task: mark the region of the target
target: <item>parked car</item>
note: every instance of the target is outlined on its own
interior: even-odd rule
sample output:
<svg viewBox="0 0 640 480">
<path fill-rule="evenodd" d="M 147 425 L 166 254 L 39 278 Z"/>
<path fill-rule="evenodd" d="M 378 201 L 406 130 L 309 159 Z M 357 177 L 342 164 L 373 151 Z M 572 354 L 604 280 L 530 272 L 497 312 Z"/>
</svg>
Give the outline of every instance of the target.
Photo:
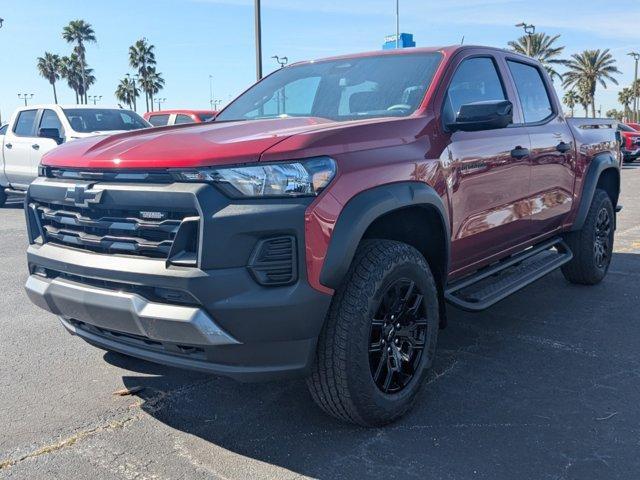
<svg viewBox="0 0 640 480">
<path fill-rule="evenodd" d="M 621 152 L 623 156 L 623 161 L 626 163 L 630 163 L 636 161 L 640 156 L 640 131 L 636 130 L 628 124 L 621 123 L 617 125 L 621 135 Z"/>
<path fill-rule="evenodd" d="M 439 328 L 446 324 L 445 302 L 470 311 L 485 309 L 559 267 L 569 282 L 592 285 L 604 280 L 611 260 L 620 181 L 620 158 L 614 122 L 594 119 L 566 119 L 545 68 L 531 58 L 489 47 L 454 46 L 366 53 L 300 63 L 279 69 L 249 89 L 219 113 L 215 122 L 179 128 L 133 132 L 63 145 L 43 158 L 43 175 L 29 187 L 26 212 L 29 232 L 27 293 L 34 303 L 59 316 L 65 329 L 96 346 L 163 364 L 214 373 L 248 381 L 304 376 L 315 401 L 329 414 L 365 426 L 388 424 L 411 408 L 434 358 Z"/>
<path fill-rule="evenodd" d="M 38 176 L 38 166 L 43 155 L 63 143 L 82 138 L 150 127 L 148 123 L 133 111 L 114 108 L 78 105 L 67 106 L 53 105 L 35 105 L 17 109 L 10 119 L 5 135 L 0 137 L 0 207 L 5 203 L 7 195 L 24 195 L 28 186 Z"/>
<path fill-rule="evenodd" d="M 216 117 L 217 112 L 212 110 L 164 110 L 160 111 L 148 112 L 144 114 L 144 118 L 154 126 L 162 126 L 192 123 L 200 123 L 208 121 Z"/>
<path fill-rule="evenodd" d="M 640 131 L 640 123 L 637 123 L 627 122 L 626 125 L 637 131 Z"/>
</svg>

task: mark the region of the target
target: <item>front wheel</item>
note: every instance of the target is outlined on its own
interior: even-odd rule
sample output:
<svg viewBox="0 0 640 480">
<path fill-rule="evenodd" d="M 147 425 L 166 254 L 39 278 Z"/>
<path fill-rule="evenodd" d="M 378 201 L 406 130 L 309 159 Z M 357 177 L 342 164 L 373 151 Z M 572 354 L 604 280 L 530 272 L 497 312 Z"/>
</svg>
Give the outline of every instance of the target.
<svg viewBox="0 0 640 480">
<path fill-rule="evenodd" d="M 611 199 L 605 191 L 597 189 L 582 229 L 578 231 L 571 232 L 564 237 L 573 254 L 573 259 L 562 267 L 562 272 L 567 280 L 575 284 L 593 285 L 599 283 L 605 276 L 609 268 L 612 257 L 615 225 L 615 214 Z"/>
<path fill-rule="evenodd" d="M 364 426 L 377 426 L 386 424 L 402 416 L 412 405 L 435 355 L 439 323 L 438 295 L 436 285 L 426 260 L 415 248 L 400 242 L 385 240 L 366 240 L 360 245 L 343 286 L 336 291 L 324 328 L 320 336 L 312 374 L 307 381 L 312 397 L 325 412 L 339 419 Z"/>
</svg>

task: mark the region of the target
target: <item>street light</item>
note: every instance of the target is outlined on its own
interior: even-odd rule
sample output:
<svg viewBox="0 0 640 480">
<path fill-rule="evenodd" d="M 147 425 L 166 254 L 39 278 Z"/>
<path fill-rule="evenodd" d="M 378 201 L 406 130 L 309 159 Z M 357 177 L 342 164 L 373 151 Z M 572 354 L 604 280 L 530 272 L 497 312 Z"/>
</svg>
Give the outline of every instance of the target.
<svg viewBox="0 0 640 480">
<path fill-rule="evenodd" d="M 521 23 L 514 25 L 519 28 L 523 28 L 523 29 L 525 33 L 528 37 L 527 48 L 527 56 L 531 56 L 532 37 L 535 33 L 535 25 L 531 24 L 526 24 L 525 22 L 521 22 Z"/>
<path fill-rule="evenodd" d="M 93 104 L 96 105 L 97 103 L 97 101 L 101 100 L 102 96 L 103 95 L 89 95 L 88 98 L 89 100 L 93 100 Z"/>
<path fill-rule="evenodd" d="M 0 18 L 0 28 L 2 28 L 4 20 L 3 18 Z"/>
<path fill-rule="evenodd" d="M 275 55 L 270 58 L 275 59 L 275 60 L 280 66 L 282 68 L 288 64 L 288 57 L 285 56 L 281 57 L 277 56 L 279 55 Z"/>
<path fill-rule="evenodd" d="M 399 0 L 396 0 L 396 49 L 399 49 L 400 45 L 399 43 L 400 39 L 400 25 L 399 4 Z"/>
<path fill-rule="evenodd" d="M 165 102 L 166 102 L 167 99 L 165 98 L 157 98 L 153 101 L 157 103 L 157 110 L 160 111 L 161 109 L 161 104 Z"/>
<path fill-rule="evenodd" d="M 137 111 L 136 96 L 137 98 L 136 91 L 136 79 L 139 79 L 139 75 L 134 73 L 133 77 L 128 73 L 127 72 L 126 76 L 128 79 L 132 81 L 133 89 L 132 95 L 133 97 L 133 103 L 134 111 L 138 112 Z"/>
<path fill-rule="evenodd" d="M 256 54 L 256 75 L 258 82 L 262 77 L 262 56 L 261 33 L 261 11 L 260 0 L 254 0 L 255 32 Z"/>
<path fill-rule="evenodd" d="M 24 106 L 26 107 L 28 104 L 28 100 L 33 98 L 34 96 L 34 94 L 20 93 L 18 93 L 18 98 L 24 100 Z"/>
<path fill-rule="evenodd" d="M 639 118 L 638 113 L 638 97 L 640 92 L 637 90 L 640 90 L 638 83 L 638 65 L 640 58 L 640 53 L 636 52 L 630 52 L 628 55 L 635 59 L 635 67 L 634 82 L 632 86 L 632 89 L 634 101 L 634 121 L 637 122 Z"/>
</svg>

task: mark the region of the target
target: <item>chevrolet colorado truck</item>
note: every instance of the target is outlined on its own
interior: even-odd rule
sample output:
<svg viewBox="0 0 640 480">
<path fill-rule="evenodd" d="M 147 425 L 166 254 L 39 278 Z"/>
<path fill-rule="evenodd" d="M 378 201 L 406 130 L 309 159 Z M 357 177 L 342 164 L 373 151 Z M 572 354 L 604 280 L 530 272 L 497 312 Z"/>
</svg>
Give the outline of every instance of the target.
<svg viewBox="0 0 640 480">
<path fill-rule="evenodd" d="M 367 426 L 390 423 L 410 408 L 433 361 L 439 329 L 445 325 L 445 303 L 471 311 L 483 310 L 559 267 L 569 282 L 592 285 L 604 279 L 611 260 L 620 184 L 619 136 L 612 121 L 565 119 L 548 75 L 538 62 L 511 52 L 487 47 L 459 46 L 369 53 L 298 63 L 279 70 L 258 82 L 220 112 L 213 123 L 174 126 L 75 141 L 53 151 L 43 158 L 40 177 L 30 185 L 25 204 L 29 239 L 27 292 L 33 303 L 58 316 L 66 330 L 95 346 L 154 362 L 251 381 L 305 376 L 312 396 L 323 410 L 339 419 Z"/>
<path fill-rule="evenodd" d="M 29 185 L 38 175 L 38 168 L 43 155 L 63 143 L 77 139 L 107 133 L 120 132 L 152 126 L 134 112 L 122 109 L 80 105 L 62 106 L 54 104 L 21 107 L 14 112 L 4 132 L 0 134 L 0 208 L 4 205 L 8 195 L 17 196 L 24 196 Z"/>
</svg>

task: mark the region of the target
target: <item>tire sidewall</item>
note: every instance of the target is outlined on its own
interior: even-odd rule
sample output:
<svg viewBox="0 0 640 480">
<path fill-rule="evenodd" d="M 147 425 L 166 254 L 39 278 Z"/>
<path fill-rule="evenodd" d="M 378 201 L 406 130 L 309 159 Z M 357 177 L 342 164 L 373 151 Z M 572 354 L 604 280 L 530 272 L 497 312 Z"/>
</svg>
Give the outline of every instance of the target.
<svg viewBox="0 0 640 480">
<path fill-rule="evenodd" d="M 610 198 L 604 192 L 599 197 L 592 207 L 594 211 L 593 217 L 589 223 L 589 227 L 587 233 L 589 239 L 590 251 L 589 259 L 595 276 L 600 280 L 606 276 L 612 260 L 614 236 L 615 224 L 615 213 Z M 603 267 L 599 267 L 596 263 L 594 248 L 597 234 L 596 228 L 599 214 L 602 209 L 606 209 L 611 223 L 609 238 L 608 262 Z"/>
</svg>

